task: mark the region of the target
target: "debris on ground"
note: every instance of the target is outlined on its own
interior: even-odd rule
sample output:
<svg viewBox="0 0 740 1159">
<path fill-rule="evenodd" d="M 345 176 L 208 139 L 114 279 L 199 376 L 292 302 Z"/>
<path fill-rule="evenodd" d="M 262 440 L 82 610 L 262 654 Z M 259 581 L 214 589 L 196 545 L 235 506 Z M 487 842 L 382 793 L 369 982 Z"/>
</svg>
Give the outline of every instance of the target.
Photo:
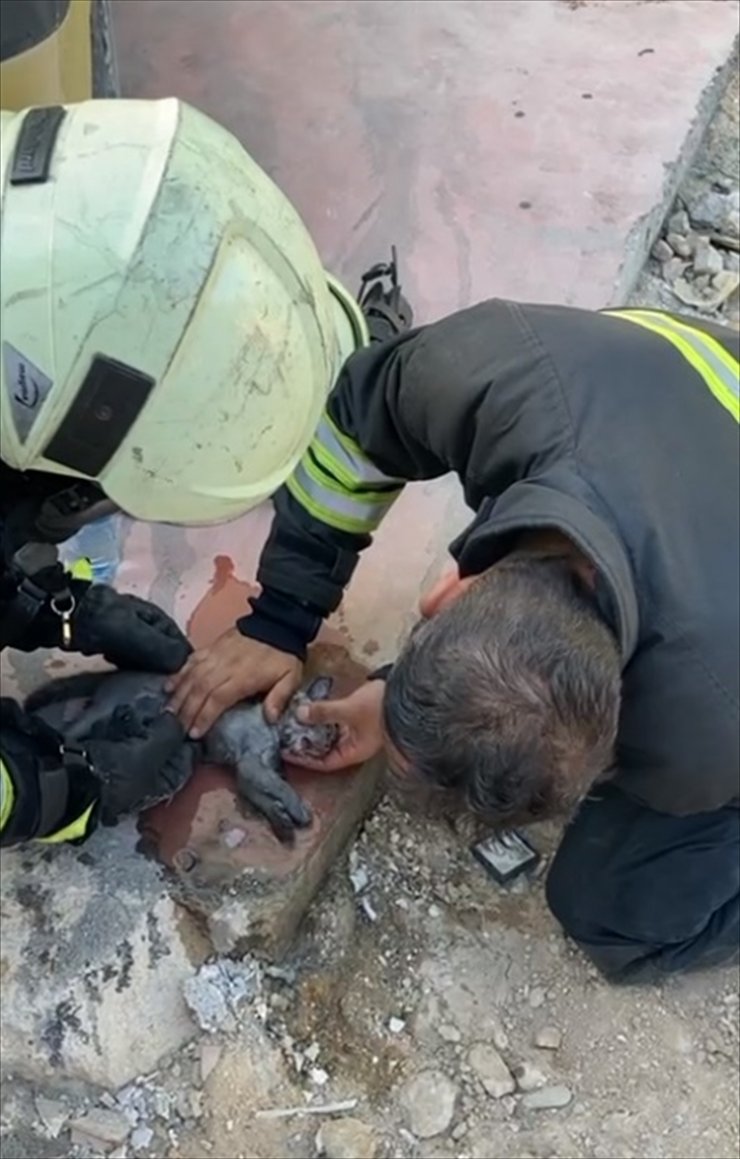
<svg viewBox="0 0 740 1159">
<path fill-rule="evenodd" d="M 458 1087 L 447 1075 L 437 1070 L 429 1069 L 420 1073 L 409 1080 L 401 1094 L 401 1101 L 407 1113 L 409 1127 L 413 1135 L 420 1139 L 429 1139 L 444 1133 L 452 1122 L 459 1093 Z"/>
<path fill-rule="evenodd" d="M 203 965 L 196 974 L 184 984 L 184 998 L 201 1029 L 210 1033 L 235 1030 L 238 1023 L 239 1009 L 242 1004 L 257 998 L 261 987 L 261 968 L 257 961 L 245 959 L 237 963 L 225 957 Z"/>
<path fill-rule="evenodd" d="M 362 1121 L 354 1118 L 331 1120 L 322 1126 L 317 1134 L 316 1143 L 317 1153 L 325 1159 L 375 1159 L 378 1147 L 377 1135 L 372 1128 Z"/>
<path fill-rule="evenodd" d="M 740 118 L 738 114 L 738 74 L 735 70 L 706 140 L 680 189 L 675 202 L 651 251 L 650 259 L 631 299 L 633 305 L 655 307 L 699 317 L 709 317 L 728 325 L 740 327 Z"/>
</svg>

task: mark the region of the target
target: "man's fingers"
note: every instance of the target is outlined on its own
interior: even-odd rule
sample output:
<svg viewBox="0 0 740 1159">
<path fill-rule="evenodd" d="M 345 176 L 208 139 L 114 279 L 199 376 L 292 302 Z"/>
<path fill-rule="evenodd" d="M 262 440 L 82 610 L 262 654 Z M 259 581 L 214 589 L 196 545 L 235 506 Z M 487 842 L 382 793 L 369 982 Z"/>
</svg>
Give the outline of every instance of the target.
<svg viewBox="0 0 740 1159">
<path fill-rule="evenodd" d="M 283 713 L 295 690 L 295 677 L 291 671 L 278 681 L 265 698 L 263 709 L 265 717 L 269 723 L 275 723 Z"/>
<path fill-rule="evenodd" d="M 181 687 L 198 663 L 200 654 L 198 652 L 191 654 L 178 672 L 169 677 L 165 684 L 165 691 L 169 693 L 174 693 Z"/>
<path fill-rule="evenodd" d="M 300 722 L 308 725 L 331 724 L 341 724 L 345 722 L 347 714 L 345 702 L 341 700 L 333 701 L 317 701 L 297 708 L 296 715 Z"/>
<path fill-rule="evenodd" d="M 195 715 L 188 730 L 188 735 L 193 739 L 199 739 L 207 733 L 219 717 L 242 698 L 241 690 L 229 680 L 205 697 Z"/>
</svg>

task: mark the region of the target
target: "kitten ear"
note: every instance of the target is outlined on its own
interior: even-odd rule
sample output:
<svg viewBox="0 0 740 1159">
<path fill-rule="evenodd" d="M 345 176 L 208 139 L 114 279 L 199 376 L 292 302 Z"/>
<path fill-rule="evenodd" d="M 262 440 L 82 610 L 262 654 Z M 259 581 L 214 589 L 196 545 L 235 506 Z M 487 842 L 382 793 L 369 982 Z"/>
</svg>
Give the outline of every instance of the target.
<svg viewBox="0 0 740 1159">
<path fill-rule="evenodd" d="M 306 688 L 305 693 L 309 700 L 314 701 L 329 699 L 333 684 L 332 677 L 323 676 L 315 678 Z"/>
</svg>

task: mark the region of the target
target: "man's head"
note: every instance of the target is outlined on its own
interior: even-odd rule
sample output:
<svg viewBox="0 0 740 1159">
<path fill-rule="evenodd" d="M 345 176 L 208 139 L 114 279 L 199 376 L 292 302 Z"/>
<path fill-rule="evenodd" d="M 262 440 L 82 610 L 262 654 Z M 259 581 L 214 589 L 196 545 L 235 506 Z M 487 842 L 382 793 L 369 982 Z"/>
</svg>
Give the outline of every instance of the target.
<svg viewBox="0 0 740 1159">
<path fill-rule="evenodd" d="M 595 608 L 591 595 L 574 572 L 570 558 L 524 554 L 507 557 L 468 586 L 454 599 L 446 599 L 438 613 L 417 626 L 389 676 L 384 705 L 384 722 L 388 739 L 412 774 L 423 782 L 449 791 L 459 803 L 498 828 L 569 814 L 611 763 L 619 710 L 621 674 L 617 643 Z"/>
</svg>

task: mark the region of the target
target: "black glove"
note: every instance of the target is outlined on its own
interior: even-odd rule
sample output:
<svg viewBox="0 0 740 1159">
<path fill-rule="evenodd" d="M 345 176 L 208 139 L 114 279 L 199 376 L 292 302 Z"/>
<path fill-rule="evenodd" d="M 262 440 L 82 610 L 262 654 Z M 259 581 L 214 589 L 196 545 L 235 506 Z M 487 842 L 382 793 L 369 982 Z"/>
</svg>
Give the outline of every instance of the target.
<svg viewBox="0 0 740 1159">
<path fill-rule="evenodd" d="M 113 825 L 122 814 L 139 812 L 173 796 L 189 779 L 193 772 L 196 746 L 188 743 L 184 729 L 173 713 L 165 712 L 149 720 L 142 720 L 131 707 L 118 708 L 110 719 L 93 728 L 89 738 L 84 738 L 81 743 L 100 784 L 101 821 L 105 825 Z"/>
<path fill-rule="evenodd" d="M 192 651 L 191 646 L 172 618 L 154 604 L 132 595 L 119 594 L 107 585 L 92 585 L 84 593 L 72 617 L 72 638 L 71 649 L 87 655 L 101 655 L 114 666 L 121 668 L 170 674 L 179 671 Z"/>
</svg>

